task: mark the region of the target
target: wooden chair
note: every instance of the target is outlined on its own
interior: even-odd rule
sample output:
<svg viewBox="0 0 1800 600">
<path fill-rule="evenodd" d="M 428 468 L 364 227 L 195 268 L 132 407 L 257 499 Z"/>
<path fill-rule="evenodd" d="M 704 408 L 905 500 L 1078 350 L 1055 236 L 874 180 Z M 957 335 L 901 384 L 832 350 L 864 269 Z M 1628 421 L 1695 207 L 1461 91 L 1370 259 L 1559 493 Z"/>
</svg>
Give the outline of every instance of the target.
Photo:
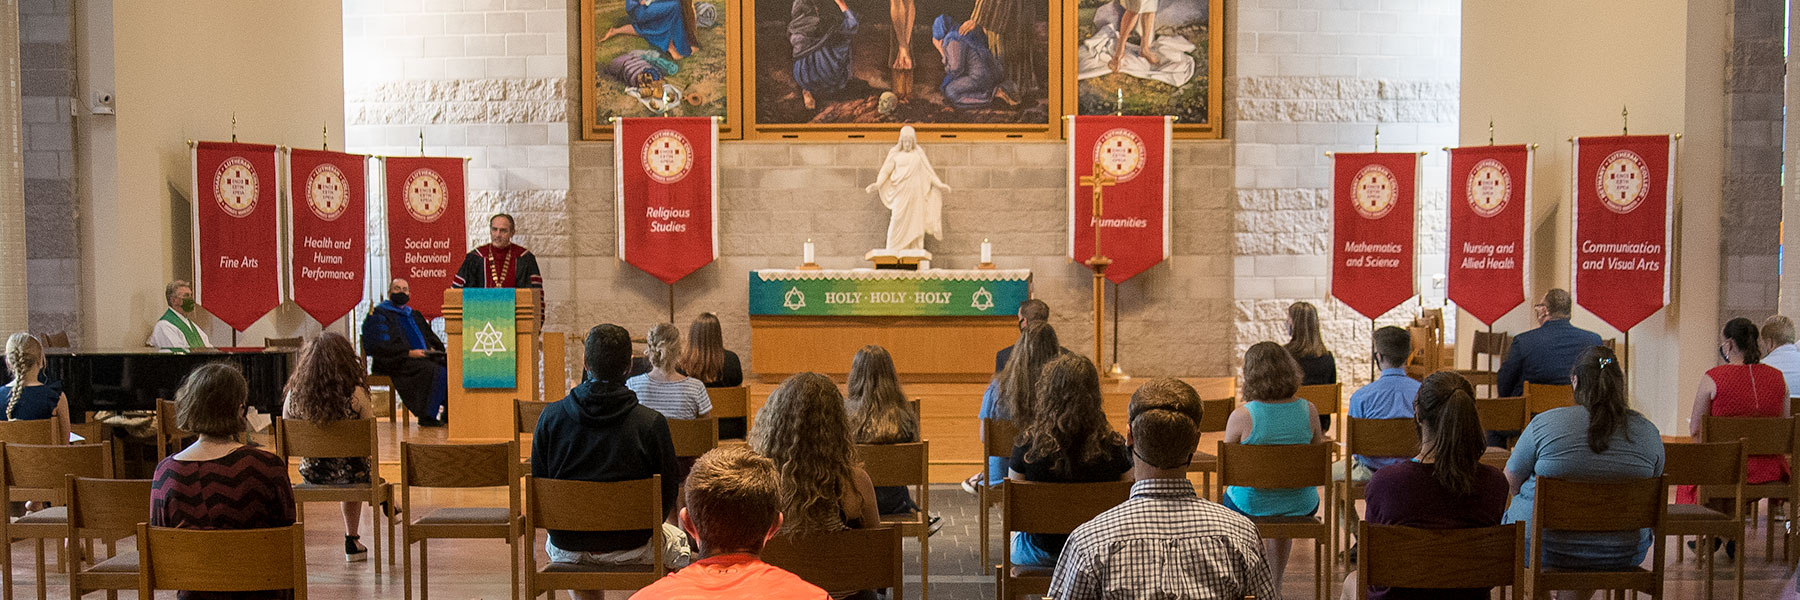
<svg viewBox="0 0 1800 600">
<path fill-rule="evenodd" d="M 1202 415 L 1199 427 L 1201 435 L 1223 432 L 1226 428 L 1229 415 L 1235 410 L 1236 398 L 1229 397 L 1218 399 L 1202 399 Z M 1218 459 L 1216 455 L 1196 449 L 1187 471 L 1200 473 L 1202 478 L 1201 489 L 1197 492 L 1203 497 L 1215 500 L 1219 498 L 1213 484 L 1214 475 L 1218 468 Z"/>
<path fill-rule="evenodd" d="M 1000 600 L 1009 600 L 1028 595 L 1043 595 L 1049 588 L 1053 566 L 1016 566 L 1011 562 L 1010 533 L 1017 532 L 1039 534 L 1068 534 L 1103 512 L 1125 501 L 1130 495 L 1131 481 L 1091 483 L 1052 483 L 1019 481 L 1008 478 L 1000 484 L 1003 501 L 1001 536 L 1008 551 L 1003 552 L 1002 564 L 995 567 L 996 597 Z"/>
<path fill-rule="evenodd" d="M 1498 368 L 1497 362 L 1502 359 L 1510 348 L 1512 337 L 1504 332 L 1493 332 L 1475 331 L 1471 343 L 1472 357 L 1472 363 L 1477 363 L 1485 356 L 1486 362 L 1485 371 L 1497 372 Z"/>
<path fill-rule="evenodd" d="M 382 525 L 386 527 L 389 562 L 394 558 L 393 544 L 396 516 L 384 516 L 383 505 L 391 501 L 392 487 L 379 477 L 379 447 L 375 419 L 346 420 L 317 424 L 301 419 L 279 418 L 275 420 L 275 441 L 273 449 L 283 460 L 297 458 L 363 458 L 370 465 L 371 477 L 367 483 L 344 485 L 328 485 L 299 482 L 292 485 L 294 498 L 303 515 L 304 504 L 311 502 L 365 502 L 372 511 L 371 525 L 373 542 L 371 549 L 375 573 L 381 573 Z"/>
<path fill-rule="evenodd" d="M 485 444 L 425 444 L 401 442 L 400 511 L 405 516 L 402 548 L 403 598 L 412 599 L 412 543 L 419 543 L 419 576 L 420 598 L 428 600 L 428 540 L 433 539 L 459 539 L 498 538 L 508 544 L 508 562 L 512 578 L 509 596 L 517 593 L 520 581 L 520 542 L 525 532 L 522 514 L 518 447 L 516 442 Z M 422 514 L 414 512 L 410 493 L 415 488 L 507 488 L 508 507 L 444 507 Z"/>
<path fill-rule="evenodd" d="M 1315 589 L 1318 600 L 1323 600 L 1329 591 L 1334 562 L 1326 550 L 1332 547 L 1334 494 L 1331 469 L 1331 442 L 1302 445 L 1248 445 L 1219 442 L 1220 472 L 1220 485 L 1226 487 L 1281 488 L 1298 488 L 1321 487 L 1326 490 L 1320 504 L 1322 514 L 1308 517 L 1249 517 L 1257 525 L 1261 537 L 1271 539 L 1310 539 L 1314 541 L 1315 575 Z"/>
<path fill-rule="evenodd" d="M 0 442 L 15 444 L 48 445 L 62 444 L 67 442 L 66 432 L 62 432 L 59 419 L 46 419 L 8 421 L 0 419 Z"/>
<path fill-rule="evenodd" d="M 1664 581 L 1664 544 L 1652 544 L 1653 559 L 1649 570 L 1635 566 L 1623 571 L 1573 571 L 1548 569 L 1543 565 L 1544 547 L 1540 542 L 1545 530 L 1576 532 L 1601 532 L 1652 529 L 1652 540 L 1660 540 L 1663 532 L 1663 517 L 1667 494 L 1666 486 L 1661 477 L 1602 481 L 1580 481 L 1538 476 L 1536 480 L 1536 493 L 1529 537 L 1532 542 L 1528 584 L 1534 598 L 1546 598 L 1551 590 L 1624 590 L 1639 591 L 1661 599 Z"/>
<path fill-rule="evenodd" d="M 1370 586 L 1436 589 L 1460 588 L 1511 587 L 1514 598 L 1524 590 L 1524 527 L 1517 523 L 1492 527 L 1463 529 L 1425 529 L 1397 526 L 1372 525 L 1365 522 L 1359 526 L 1358 539 L 1363 550 L 1357 565 L 1357 582 L 1356 599 L 1367 600 Z"/>
<path fill-rule="evenodd" d="M 929 478 L 929 441 L 895 444 L 860 444 L 856 445 L 857 455 L 875 486 L 910 487 L 912 496 L 917 502 L 918 510 L 902 514 L 882 515 L 882 525 L 896 528 L 902 536 L 916 537 L 920 548 L 921 588 L 922 598 L 929 598 L 930 511 Z"/>
<path fill-rule="evenodd" d="M 1737 553 L 1733 561 L 1736 575 L 1735 599 L 1742 600 L 1744 583 L 1744 556 L 1747 552 L 1746 535 L 1743 517 L 1747 459 L 1745 445 L 1741 439 L 1727 442 L 1705 443 L 1665 443 L 1664 481 L 1670 485 L 1700 485 L 1698 497 L 1702 499 L 1725 497 L 1720 491 L 1729 491 L 1732 507 L 1729 513 L 1722 513 L 1702 504 L 1669 504 L 1664 515 L 1664 536 L 1674 536 L 1678 562 L 1682 560 L 1684 538 L 1689 535 L 1699 536 L 1702 544 L 1714 537 L 1730 539 L 1746 551 Z M 1713 597 L 1713 553 L 1704 547 L 1698 553 L 1702 562 L 1702 571 L 1705 582 L 1705 597 L 1709 600 Z"/>
<path fill-rule="evenodd" d="M 544 412 L 553 402 L 525 400 L 514 398 L 514 405 L 515 426 L 513 435 L 515 444 L 522 448 L 530 448 L 523 439 L 524 434 L 534 434 L 538 422 Z M 531 464 L 530 453 L 526 452 L 519 460 L 522 474 L 527 474 L 531 473 Z"/>
<path fill-rule="evenodd" d="M 1568 385 L 1536 384 L 1527 381 L 1524 386 L 1524 396 L 1527 402 L 1529 414 L 1533 416 L 1561 407 L 1574 406 L 1573 388 Z"/>
<path fill-rule="evenodd" d="M 1418 455 L 1420 442 L 1417 428 L 1412 418 L 1389 419 L 1364 419 L 1347 417 L 1345 431 L 1346 455 L 1360 455 L 1379 458 L 1411 458 Z M 1356 501 L 1365 498 L 1367 483 L 1354 481 L 1350 474 L 1354 467 L 1352 458 L 1345 461 L 1345 479 L 1337 483 L 1339 487 L 1337 497 L 1341 502 L 1339 509 L 1343 514 L 1340 544 L 1347 547 L 1350 543 L 1352 531 L 1352 516 L 1356 515 Z"/>
<path fill-rule="evenodd" d="M 405 411 L 404 403 L 398 401 L 398 392 L 393 386 L 393 382 L 390 376 L 376 374 L 372 372 L 372 361 L 365 358 L 361 361 L 368 366 L 371 372 L 364 377 L 365 386 L 369 388 L 372 403 L 375 397 L 376 388 L 382 388 L 387 403 L 387 413 L 390 423 L 397 423 L 401 420 L 399 416 L 401 411 Z"/>
<path fill-rule="evenodd" d="M 1522 431 L 1529 422 L 1530 416 L 1527 398 L 1523 396 L 1497 398 L 1476 399 L 1475 404 L 1482 428 L 1488 431 Z M 1485 464 L 1504 470 L 1511 454 L 1510 449 L 1490 446 L 1486 450 L 1481 460 Z"/>
<path fill-rule="evenodd" d="M 71 600 L 79 600 L 89 590 L 136 590 L 139 582 L 139 561 L 135 546 L 124 552 L 117 552 L 116 541 L 136 534 L 137 524 L 148 521 L 151 493 L 151 479 L 94 479 L 78 477 L 72 474 L 67 476 L 68 502 L 66 537 L 68 541 L 66 551 L 69 561 L 69 583 Z M 97 539 L 105 544 L 108 558 L 102 559 L 95 553 L 83 553 L 83 545 L 77 541 Z M 82 568 L 84 562 L 91 566 Z"/>
<path fill-rule="evenodd" d="M 991 507 L 1002 500 L 1001 493 L 988 483 L 993 481 L 990 457 L 1011 457 L 1017 431 L 1012 421 L 1003 419 L 982 419 L 982 441 L 984 449 L 982 460 L 981 485 L 977 486 L 978 494 L 979 529 L 981 546 L 979 551 L 980 565 L 988 565 L 991 546 L 989 516 Z"/>
<path fill-rule="evenodd" d="M 708 415 L 718 419 L 726 419 L 739 418 L 746 419 L 746 431 L 748 431 L 748 423 L 752 416 L 749 410 L 749 387 L 745 385 L 732 387 L 706 388 L 713 409 Z"/>
<path fill-rule="evenodd" d="M 178 529 L 137 525 L 137 547 L 141 565 L 138 598 L 152 599 L 154 590 L 165 589 L 224 592 L 292 589 L 296 600 L 305 600 L 307 592 L 304 531 L 300 522 L 289 526 L 263 529 L 223 530 Z"/>
<path fill-rule="evenodd" d="M 171 400 L 158 399 L 153 419 L 153 442 L 156 446 L 156 455 L 158 461 L 174 453 L 179 451 L 181 442 L 185 439 L 195 437 L 193 433 L 183 430 L 176 426 L 176 415 L 177 411 L 175 402 Z"/>
<path fill-rule="evenodd" d="M 0 519 L 0 538 L 8 549 L 16 540 L 32 540 L 34 544 L 35 564 L 37 571 L 37 599 L 42 600 L 46 597 L 45 540 L 65 541 L 67 533 L 67 487 L 69 475 L 91 478 L 110 478 L 112 474 L 111 448 L 108 444 L 50 445 L 0 443 L 0 507 L 19 501 L 47 502 L 54 505 L 14 519 Z M 4 570 L 4 599 L 12 600 L 13 566 L 9 550 L 0 554 L 0 570 Z M 59 550 L 58 567 L 64 566 L 63 553 Z"/>
<path fill-rule="evenodd" d="M 533 598 L 560 590 L 636 590 L 655 582 L 666 574 L 663 527 L 664 518 L 660 474 L 645 479 L 605 483 L 535 478 L 527 475 L 525 481 L 527 527 L 524 532 L 534 539 L 537 528 L 576 531 L 610 531 L 651 530 L 652 564 L 604 566 L 551 562 L 539 569 L 534 562 L 526 573 L 525 598 Z"/>
<path fill-rule="evenodd" d="M 871 589 L 892 589 L 888 598 L 904 598 L 904 574 L 900 532 L 892 527 L 851 529 L 832 532 L 796 535 L 778 535 L 766 544 L 760 557 L 765 562 L 793 573 L 804 580 L 828 591 L 837 592 Z"/>
<path fill-rule="evenodd" d="M 302 347 L 305 339 L 301 337 L 284 337 L 274 338 L 264 337 L 264 348 L 290 348 L 297 349 Z"/>
<path fill-rule="evenodd" d="M 1341 412 L 1342 383 L 1306 385 L 1300 387 L 1296 394 L 1298 398 L 1312 402 L 1320 416 L 1330 417 L 1333 423 L 1341 422 Z M 1341 427 L 1336 430 L 1342 431 Z"/>
<path fill-rule="evenodd" d="M 72 343 L 67 331 L 56 331 L 43 334 L 41 338 L 42 345 L 46 348 L 72 348 Z"/>
<path fill-rule="evenodd" d="M 671 419 L 667 421 L 675 449 L 675 456 L 679 458 L 696 458 L 718 446 L 719 441 L 718 418 L 709 416 L 705 418 L 688 420 Z"/>
<path fill-rule="evenodd" d="M 1707 416 L 1703 418 L 1701 439 L 1705 441 L 1744 440 L 1748 456 L 1775 455 L 1785 456 L 1791 466 L 1800 456 L 1800 417 L 1721 417 Z M 1763 499 L 1785 500 L 1788 522 L 1793 523 L 1800 517 L 1795 505 L 1800 501 L 1800 477 L 1790 477 L 1788 482 L 1777 481 L 1757 484 L 1745 483 L 1744 500 L 1751 505 Z M 1765 524 L 1765 556 L 1773 561 L 1776 530 L 1774 502 L 1771 502 Z M 1792 537 L 1783 535 L 1782 562 L 1788 561 L 1793 544 Z M 1741 550 L 1748 552 L 1747 542 Z M 1757 512 L 1751 508 L 1752 517 Z"/>
</svg>

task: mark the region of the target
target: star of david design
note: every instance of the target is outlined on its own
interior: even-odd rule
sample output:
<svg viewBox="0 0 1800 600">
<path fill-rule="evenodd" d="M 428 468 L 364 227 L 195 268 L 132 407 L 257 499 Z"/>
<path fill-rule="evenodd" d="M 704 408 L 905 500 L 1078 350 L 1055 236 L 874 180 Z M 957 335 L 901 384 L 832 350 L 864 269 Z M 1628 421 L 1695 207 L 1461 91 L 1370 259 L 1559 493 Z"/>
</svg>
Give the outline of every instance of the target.
<svg viewBox="0 0 1800 600">
<path fill-rule="evenodd" d="M 796 311 L 806 306 L 805 295 L 797 287 L 793 287 L 785 293 L 783 306 L 789 310 Z"/>
<path fill-rule="evenodd" d="M 476 342 L 471 352 L 483 353 L 490 357 L 496 353 L 507 351 L 502 339 L 503 333 L 495 329 L 493 322 L 488 322 L 483 329 L 475 334 Z"/>
<path fill-rule="evenodd" d="M 993 298 L 991 293 L 983 287 L 977 290 L 972 296 L 972 308 L 982 311 L 986 311 L 994 307 Z"/>
</svg>

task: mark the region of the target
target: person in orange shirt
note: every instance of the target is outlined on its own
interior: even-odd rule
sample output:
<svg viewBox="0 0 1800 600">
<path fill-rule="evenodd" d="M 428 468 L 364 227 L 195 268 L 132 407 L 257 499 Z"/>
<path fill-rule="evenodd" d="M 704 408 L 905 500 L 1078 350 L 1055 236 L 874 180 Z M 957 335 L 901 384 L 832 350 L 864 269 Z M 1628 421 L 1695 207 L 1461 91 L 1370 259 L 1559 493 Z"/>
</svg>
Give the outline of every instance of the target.
<svg viewBox="0 0 1800 600">
<path fill-rule="evenodd" d="M 699 545 L 701 559 L 632 594 L 631 600 L 690 600 L 755 597 L 764 600 L 829 600 L 827 592 L 787 571 L 761 561 L 759 555 L 765 543 L 775 535 L 782 523 L 778 478 L 773 462 L 741 446 L 722 446 L 699 457 L 686 483 L 686 507 L 678 511 L 681 526 Z"/>
</svg>

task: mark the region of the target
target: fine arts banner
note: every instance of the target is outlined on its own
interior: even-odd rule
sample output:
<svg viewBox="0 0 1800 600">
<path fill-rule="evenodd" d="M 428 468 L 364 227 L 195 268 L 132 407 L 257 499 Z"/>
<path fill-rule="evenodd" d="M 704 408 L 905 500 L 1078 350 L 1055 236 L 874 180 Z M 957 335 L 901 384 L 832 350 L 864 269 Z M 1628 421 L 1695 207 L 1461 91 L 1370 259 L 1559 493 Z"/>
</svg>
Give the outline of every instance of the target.
<svg viewBox="0 0 1800 600">
<path fill-rule="evenodd" d="M 1022 302 L 1030 297 L 1030 275 L 1028 270 L 991 270 L 985 271 L 935 270 L 927 272 L 805 271 L 773 269 L 749 272 L 749 315 L 847 316 L 1015 316 Z"/>
<path fill-rule="evenodd" d="M 1491 324 L 1525 301 L 1524 272 L 1529 233 L 1526 223 L 1531 211 L 1532 149 L 1523 144 L 1504 146 L 1477 146 L 1451 149 L 1449 162 L 1448 239 L 1448 298 L 1483 323 Z"/>
<path fill-rule="evenodd" d="M 196 301 L 214 316 L 238 331 L 243 331 L 282 302 L 282 266 L 279 245 L 280 236 L 276 146 L 267 145 L 213 142 L 199 142 L 193 146 L 194 184 L 193 234 L 195 247 Z"/>
<path fill-rule="evenodd" d="M 1414 239 L 1415 201 L 1418 184 L 1418 155 L 1414 153 L 1339 153 L 1334 156 L 1332 261 L 1330 286 L 1332 295 L 1366 317 L 1373 319 L 1412 297 L 1416 291 Z"/>
<path fill-rule="evenodd" d="M 465 159 L 442 157 L 391 157 L 383 159 L 386 180 L 389 256 L 391 277 L 407 279 L 410 286 L 411 306 L 429 318 L 439 316 L 442 310 L 443 295 L 466 251 L 465 200 Z"/>
<path fill-rule="evenodd" d="M 1668 302 L 1673 210 L 1672 200 L 1676 142 L 1671 135 L 1580 137 L 1574 143 L 1573 195 L 1576 200 L 1573 233 L 1573 294 L 1577 303 L 1615 328 L 1625 332 L 1662 308 Z"/>
</svg>

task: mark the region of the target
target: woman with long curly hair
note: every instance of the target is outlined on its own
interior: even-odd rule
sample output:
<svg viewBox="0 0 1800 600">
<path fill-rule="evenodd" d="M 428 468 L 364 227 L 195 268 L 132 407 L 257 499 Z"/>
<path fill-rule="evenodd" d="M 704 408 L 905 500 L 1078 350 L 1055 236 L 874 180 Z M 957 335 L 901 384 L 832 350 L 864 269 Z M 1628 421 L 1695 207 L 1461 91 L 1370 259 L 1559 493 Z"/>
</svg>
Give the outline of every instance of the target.
<svg viewBox="0 0 1800 600">
<path fill-rule="evenodd" d="M 848 378 L 849 392 L 845 400 L 852 438 L 858 444 L 899 444 L 919 441 L 919 415 L 915 413 L 897 380 L 897 374 L 890 354 L 880 345 L 866 345 L 854 355 Z M 880 514 L 905 514 L 917 509 L 905 486 L 884 486 L 875 489 Z"/>
<path fill-rule="evenodd" d="M 873 527 L 880 525 L 871 479 L 857 463 L 842 395 L 834 382 L 819 373 L 806 372 L 790 377 L 771 392 L 764 406 L 758 412 L 748 441 L 752 449 L 775 462 L 780 475 L 781 496 L 785 518 L 784 530 L 799 533 Z"/>
<path fill-rule="evenodd" d="M 1054 329 L 1050 324 L 1040 322 L 1029 325 L 1023 330 L 1013 348 L 1006 365 L 990 382 L 984 393 L 978 417 L 982 419 L 996 419 L 1013 421 L 1017 425 L 1026 422 L 1031 415 L 1038 378 L 1046 364 L 1063 353 Z M 978 485 L 998 485 L 1008 471 L 1008 457 L 988 457 L 989 477 L 987 482 L 979 481 L 980 473 L 976 473 L 963 483 L 964 490 L 974 494 Z"/>
<path fill-rule="evenodd" d="M 1080 355 L 1068 354 L 1055 358 L 1046 365 L 1036 383 L 1036 404 L 1028 419 L 1022 421 L 1010 462 L 1010 478 L 1026 481 L 1069 483 L 1117 481 L 1132 468 L 1131 458 L 1122 436 L 1111 428 L 1103 411 L 1098 372 L 1091 361 Z M 1053 566 L 1068 536 L 1016 533 L 1012 539 L 1011 552 L 1014 564 Z"/>
<path fill-rule="evenodd" d="M 295 368 L 285 388 L 284 418 L 306 420 L 317 424 L 371 418 L 370 401 L 364 378 L 363 364 L 350 342 L 341 334 L 326 332 L 308 341 L 299 353 Z M 304 482 L 316 485 L 339 485 L 368 484 L 372 467 L 363 457 L 302 458 L 299 469 Z M 345 527 L 344 549 L 346 561 L 353 562 L 367 559 L 367 549 L 358 541 L 362 502 L 342 502 L 342 511 Z"/>
</svg>

